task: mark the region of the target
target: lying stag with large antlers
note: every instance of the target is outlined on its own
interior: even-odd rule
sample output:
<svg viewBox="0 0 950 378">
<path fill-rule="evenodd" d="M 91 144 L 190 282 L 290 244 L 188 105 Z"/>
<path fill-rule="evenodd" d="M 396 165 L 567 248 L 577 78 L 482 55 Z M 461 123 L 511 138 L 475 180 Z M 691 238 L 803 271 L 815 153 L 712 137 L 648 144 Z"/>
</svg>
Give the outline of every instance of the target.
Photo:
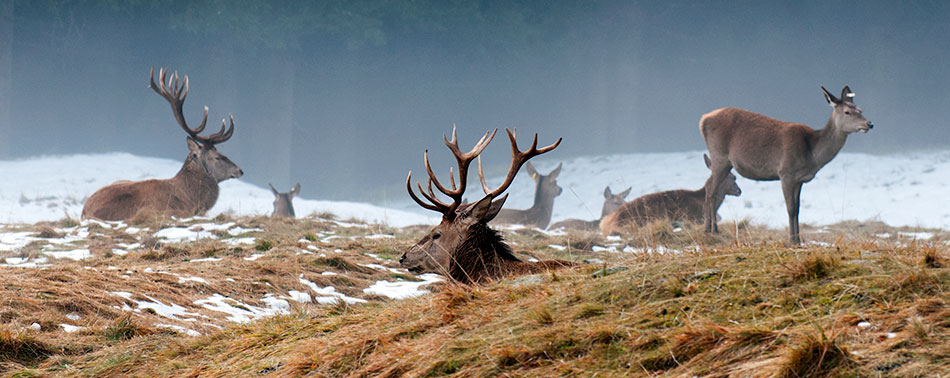
<svg viewBox="0 0 950 378">
<path fill-rule="evenodd" d="M 214 147 L 230 139 L 234 130 L 234 118 L 230 116 L 230 128 L 223 119 L 221 131 L 205 137 L 199 136 L 206 126 L 208 110 L 205 106 L 203 120 L 197 128 L 192 129 L 187 125 L 181 108 L 189 90 L 189 80 L 187 76 L 179 83 L 177 72 L 168 77 L 168 71 L 163 68 L 159 74 L 159 85 L 154 80 L 154 68 L 150 74 L 150 87 L 169 102 L 178 123 L 189 136 L 185 139 L 190 152 L 177 176 L 169 179 L 154 179 L 136 182 L 120 181 L 101 188 L 88 198 L 83 208 L 82 217 L 109 220 L 127 220 L 143 213 L 182 216 L 202 215 L 215 204 L 219 193 L 218 183 L 226 179 L 242 177 L 243 171 Z"/>
<path fill-rule="evenodd" d="M 411 198 L 422 207 L 443 214 L 442 221 L 401 257 L 400 264 L 414 273 L 431 272 L 442 274 L 462 283 L 475 283 L 511 275 L 533 273 L 574 264 L 561 260 L 551 260 L 534 263 L 520 261 L 497 232 L 488 227 L 488 223 L 499 213 L 508 195 L 496 200 L 511 184 L 522 165 L 532 157 L 551 151 L 559 145 L 561 139 L 549 146 L 537 149 L 537 133 L 530 148 L 522 152 L 517 145 L 515 132 L 506 129 L 511 143 L 512 159 L 508 174 L 502 185 L 493 190 L 486 190 L 486 196 L 476 202 L 464 204 L 462 199 L 468 183 L 467 177 L 469 165 L 493 139 L 497 130 L 485 134 L 470 152 L 464 153 L 459 149 L 455 127 L 451 142 L 444 136 L 444 142 L 454 155 L 458 164 L 459 182 L 457 187 L 454 175 L 450 170 L 450 189 L 441 184 L 431 169 L 427 149 L 425 155 L 425 166 L 429 177 L 426 190 L 418 183 L 418 190 L 428 203 L 417 197 L 411 186 L 411 170 L 406 182 L 407 189 Z M 441 192 L 453 200 L 451 204 L 440 201 L 432 189 L 433 184 Z M 479 175 L 483 180 L 484 176 L 480 170 Z"/>
</svg>

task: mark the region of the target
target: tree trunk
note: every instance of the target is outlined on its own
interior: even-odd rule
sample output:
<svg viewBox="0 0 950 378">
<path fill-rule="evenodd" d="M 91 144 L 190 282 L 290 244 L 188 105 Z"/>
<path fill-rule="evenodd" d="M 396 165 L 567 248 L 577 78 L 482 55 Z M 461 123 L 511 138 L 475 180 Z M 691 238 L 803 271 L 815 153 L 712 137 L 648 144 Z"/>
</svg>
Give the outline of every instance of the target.
<svg viewBox="0 0 950 378">
<path fill-rule="evenodd" d="M 0 159 L 11 157 L 12 121 L 12 108 L 13 84 L 12 80 L 14 19 L 14 1 L 0 1 Z"/>
</svg>

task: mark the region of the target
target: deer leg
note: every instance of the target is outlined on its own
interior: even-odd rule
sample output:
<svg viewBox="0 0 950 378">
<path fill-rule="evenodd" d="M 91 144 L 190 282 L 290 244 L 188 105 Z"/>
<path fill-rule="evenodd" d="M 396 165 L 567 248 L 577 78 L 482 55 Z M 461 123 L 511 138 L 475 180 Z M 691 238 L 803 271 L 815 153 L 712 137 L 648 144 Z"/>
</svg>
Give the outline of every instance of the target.
<svg viewBox="0 0 950 378">
<path fill-rule="evenodd" d="M 789 243 L 796 246 L 801 244 L 799 229 L 799 219 L 798 219 L 800 204 L 800 194 L 803 183 L 799 181 L 786 180 L 782 180 L 782 186 L 787 208 L 789 223 Z"/>
<path fill-rule="evenodd" d="M 722 199 L 716 197 L 715 194 L 729 172 L 732 168 L 730 164 L 720 167 L 711 167 L 711 175 L 705 186 L 705 196 L 703 208 L 703 213 L 705 232 L 710 233 L 718 233 L 717 215 L 718 209 L 722 203 Z"/>
</svg>

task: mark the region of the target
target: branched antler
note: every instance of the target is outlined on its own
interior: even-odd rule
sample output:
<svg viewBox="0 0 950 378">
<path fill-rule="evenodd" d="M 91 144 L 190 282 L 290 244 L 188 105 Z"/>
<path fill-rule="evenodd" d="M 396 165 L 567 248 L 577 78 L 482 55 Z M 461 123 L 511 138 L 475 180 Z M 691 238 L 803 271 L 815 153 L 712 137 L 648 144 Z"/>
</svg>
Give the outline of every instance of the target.
<svg viewBox="0 0 950 378">
<path fill-rule="evenodd" d="M 232 136 L 234 129 L 234 122 L 233 115 L 229 114 L 230 122 L 230 129 L 223 118 L 221 131 L 205 137 L 197 135 L 202 132 L 206 125 L 209 110 L 207 106 L 204 107 L 204 115 L 201 123 L 197 128 L 192 129 L 188 126 L 183 114 L 182 106 L 187 96 L 189 89 L 189 80 L 186 74 L 181 82 L 176 71 L 168 78 L 168 70 L 164 68 L 160 68 L 159 79 L 159 84 L 156 84 L 154 77 L 154 68 L 150 69 L 150 88 L 167 100 L 170 104 L 177 122 L 192 138 L 208 146 L 212 146 L 216 144 L 225 142 Z"/>
<path fill-rule="evenodd" d="M 498 188 L 491 190 L 487 186 L 482 169 L 481 159 L 479 155 L 478 162 L 478 172 L 484 193 L 493 197 L 497 197 L 509 187 L 523 164 L 533 157 L 550 151 L 557 147 L 563 139 L 559 138 L 554 144 L 539 149 L 537 148 L 538 138 L 537 132 L 535 135 L 531 146 L 528 150 L 521 152 L 517 145 L 516 136 L 516 130 L 510 130 L 506 128 L 510 140 L 512 151 L 512 161 L 506 179 Z"/>
<path fill-rule="evenodd" d="M 497 131 L 486 132 L 474 147 L 468 153 L 462 153 L 458 145 L 456 128 L 454 124 L 451 141 L 443 134 L 444 144 L 451 150 L 457 161 L 459 178 L 457 187 L 455 181 L 454 174 L 450 168 L 450 183 L 451 189 L 445 187 L 437 178 L 431 168 L 427 149 L 424 154 L 426 171 L 429 177 L 425 191 L 420 183 L 416 183 L 420 193 L 429 203 L 421 200 L 414 192 L 411 185 L 411 170 L 407 178 L 406 186 L 411 198 L 418 204 L 424 208 L 440 212 L 447 219 L 454 219 L 455 211 L 462 204 L 462 198 L 467 186 L 467 174 L 470 163 L 484 150 L 494 137 Z M 432 189 L 433 183 L 438 190 L 453 200 L 450 205 L 439 200 Z"/>
</svg>

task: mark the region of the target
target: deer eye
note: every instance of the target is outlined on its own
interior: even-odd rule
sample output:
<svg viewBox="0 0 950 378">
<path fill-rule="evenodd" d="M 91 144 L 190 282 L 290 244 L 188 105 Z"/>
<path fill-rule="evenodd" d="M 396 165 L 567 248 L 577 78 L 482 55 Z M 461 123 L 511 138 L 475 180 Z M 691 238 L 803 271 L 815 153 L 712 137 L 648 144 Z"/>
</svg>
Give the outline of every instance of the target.
<svg viewBox="0 0 950 378">
<path fill-rule="evenodd" d="M 437 233 L 436 233 L 432 235 L 432 239 L 435 240 L 437 240 L 441 238 L 441 234 Z"/>
<path fill-rule="evenodd" d="M 846 110 L 844 113 L 846 114 L 844 115 L 851 115 L 851 112 Z"/>
</svg>

